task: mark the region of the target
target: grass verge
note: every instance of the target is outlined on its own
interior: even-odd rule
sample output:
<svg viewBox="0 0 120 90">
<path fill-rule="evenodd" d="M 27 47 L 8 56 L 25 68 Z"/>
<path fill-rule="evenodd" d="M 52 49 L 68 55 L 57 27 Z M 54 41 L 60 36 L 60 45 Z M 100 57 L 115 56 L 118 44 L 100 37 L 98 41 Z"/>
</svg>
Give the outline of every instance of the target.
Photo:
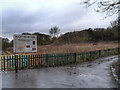
<svg viewBox="0 0 120 90">
<path fill-rule="evenodd" d="M 116 76 L 116 78 L 115 78 L 118 82 L 120 85 L 120 57 L 118 57 L 118 61 L 116 63 L 112 64 L 112 68 L 114 69 L 114 73 Z M 115 76 L 114 75 L 114 77 L 115 77 Z"/>
</svg>

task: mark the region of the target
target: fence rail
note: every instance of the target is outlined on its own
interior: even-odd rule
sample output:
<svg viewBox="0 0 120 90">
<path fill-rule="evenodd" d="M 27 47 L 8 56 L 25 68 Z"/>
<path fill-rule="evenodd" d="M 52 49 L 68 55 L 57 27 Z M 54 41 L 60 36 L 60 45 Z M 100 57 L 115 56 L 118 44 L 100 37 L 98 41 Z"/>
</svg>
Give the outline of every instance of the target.
<svg viewBox="0 0 120 90">
<path fill-rule="evenodd" d="M 19 69 L 29 68 L 33 68 L 39 66 L 56 66 L 70 64 L 77 63 L 81 63 L 81 62 L 94 60 L 100 57 L 102 57 L 112 55 L 120 54 L 120 48 L 112 48 L 114 49 L 109 49 L 101 50 L 93 51 L 81 53 L 75 53 L 59 54 L 41 54 L 37 55 L 39 54 L 35 55 L 24 55 L 10 56 L 4 57 L 6 56 L 1 56 L 0 61 L 1 64 L 0 65 L 1 68 L 0 69 L 2 71 L 11 71 L 15 70 L 15 65 L 17 65 L 16 67 Z"/>
</svg>

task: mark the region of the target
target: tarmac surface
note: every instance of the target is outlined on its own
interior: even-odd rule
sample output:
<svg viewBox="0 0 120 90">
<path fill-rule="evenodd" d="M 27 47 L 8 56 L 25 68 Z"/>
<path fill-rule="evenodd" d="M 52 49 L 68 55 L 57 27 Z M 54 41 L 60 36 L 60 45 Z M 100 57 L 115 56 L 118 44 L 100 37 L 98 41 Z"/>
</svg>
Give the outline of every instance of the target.
<svg viewBox="0 0 120 90">
<path fill-rule="evenodd" d="M 110 67 L 112 63 L 117 61 L 118 60 L 118 56 L 116 55 L 117 56 L 112 56 L 98 59 L 94 61 L 76 65 L 70 65 L 55 67 L 40 68 L 36 69 L 20 70 L 17 74 L 13 71 L 6 72 L 2 72 L 2 88 L 117 88 L 118 86 L 118 85 L 113 77 L 111 73 Z"/>
</svg>

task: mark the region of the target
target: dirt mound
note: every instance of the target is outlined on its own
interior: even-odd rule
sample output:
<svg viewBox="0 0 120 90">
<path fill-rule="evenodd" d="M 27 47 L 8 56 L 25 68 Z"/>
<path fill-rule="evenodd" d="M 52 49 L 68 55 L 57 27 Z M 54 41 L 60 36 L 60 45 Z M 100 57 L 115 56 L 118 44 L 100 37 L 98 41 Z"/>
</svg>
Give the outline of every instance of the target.
<svg viewBox="0 0 120 90">
<path fill-rule="evenodd" d="M 93 31 L 88 30 L 85 30 L 81 31 L 69 32 L 59 37 L 58 40 L 57 39 L 54 43 L 54 45 L 60 45 L 69 44 L 82 43 L 87 43 L 91 42 L 91 38 L 92 34 L 91 32 Z"/>
</svg>

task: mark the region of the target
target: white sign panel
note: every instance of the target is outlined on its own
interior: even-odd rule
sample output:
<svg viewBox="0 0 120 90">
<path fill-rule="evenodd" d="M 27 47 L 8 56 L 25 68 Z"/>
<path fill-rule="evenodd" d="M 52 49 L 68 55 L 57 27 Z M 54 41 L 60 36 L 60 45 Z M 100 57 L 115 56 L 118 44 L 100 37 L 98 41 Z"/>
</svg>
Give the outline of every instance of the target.
<svg viewBox="0 0 120 90">
<path fill-rule="evenodd" d="M 14 52 L 37 52 L 37 36 L 33 35 L 20 35 L 16 34 L 13 36 L 14 40 Z"/>
</svg>

